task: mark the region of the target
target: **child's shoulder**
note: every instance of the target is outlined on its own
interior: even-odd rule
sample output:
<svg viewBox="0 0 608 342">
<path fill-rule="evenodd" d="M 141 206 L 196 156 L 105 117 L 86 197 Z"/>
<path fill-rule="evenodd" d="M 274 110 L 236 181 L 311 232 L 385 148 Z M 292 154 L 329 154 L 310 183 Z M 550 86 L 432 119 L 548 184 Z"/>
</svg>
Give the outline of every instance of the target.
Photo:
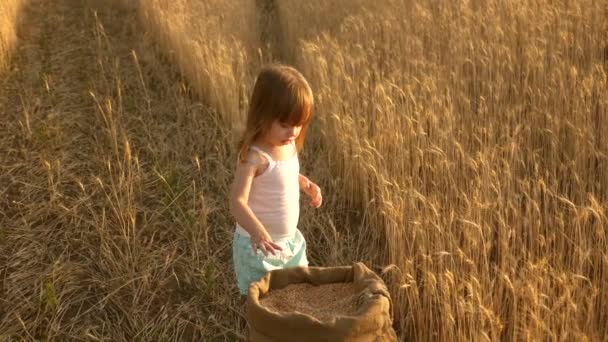
<svg viewBox="0 0 608 342">
<path fill-rule="evenodd" d="M 266 155 L 262 151 L 255 149 L 249 148 L 245 154 L 244 158 L 240 158 L 240 167 L 246 167 L 254 169 L 254 176 L 256 177 L 262 174 L 270 165 L 270 161 Z"/>
<path fill-rule="evenodd" d="M 267 166 L 269 163 L 268 157 L 262 152 L 256 149 L 248 148 L 245 153 L 240 159 L 240 163 L 249 165 L 257 168 Z"/>
</svg>

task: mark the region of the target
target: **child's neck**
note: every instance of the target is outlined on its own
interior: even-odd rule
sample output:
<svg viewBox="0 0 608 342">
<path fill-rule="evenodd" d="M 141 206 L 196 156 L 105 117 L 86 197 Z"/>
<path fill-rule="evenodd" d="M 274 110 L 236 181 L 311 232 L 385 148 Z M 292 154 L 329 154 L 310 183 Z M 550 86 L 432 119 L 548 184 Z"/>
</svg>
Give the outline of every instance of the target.
<svg viewBox="0 0 608 342">
<path fill-rule="evenodd" d="M 268 152 L 280 152 L 284 147 L 289 145 L 274 145 L 265 141 L 261 140 L 254 142 L 254 144 Z"/>
<path fill-rule="evenodd" d="M 261 140 L 259 140 L 252 143 L 257 146 L 263 150 L 270 155 L 273 159 L 277 160 L 288 159 L 294 154 L 294 147 L 292 143 L 284 145 L 275 145 L 268 142 Z"/>
</svg>

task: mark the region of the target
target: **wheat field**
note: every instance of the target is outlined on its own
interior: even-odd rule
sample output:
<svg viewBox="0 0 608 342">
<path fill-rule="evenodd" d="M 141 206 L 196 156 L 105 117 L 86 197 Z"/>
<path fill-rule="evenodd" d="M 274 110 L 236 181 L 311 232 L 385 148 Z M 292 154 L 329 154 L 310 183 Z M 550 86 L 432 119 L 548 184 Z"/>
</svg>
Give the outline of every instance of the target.
<svg viewBox="0 0 608 342">
<path fill-rule="evenodd" d="M 0 340 L 173 341 L 232 341 L 246 338 L 244 314 L 231 269 L 232 222 L 227 199 L 236 157 L 236 145 L 256 72 L 266 62 L 277 61 L 297 66 L 311 83 L 316 99 L 315 116 L 301 157 L 303 172 L 322 187 L 325 202 L 320 210 L 301 209 L 300 228 L 307 239 L 312 266 L 348 265 L 361 260 L 382 276 L 392 293 L 396 334 L 404 341 L 557 340 L 608 340 L 608 4 L 604 1 L 425 1 L 165 0 L 10 0 L 0 2 L 0 211 Z"/>
</svg>

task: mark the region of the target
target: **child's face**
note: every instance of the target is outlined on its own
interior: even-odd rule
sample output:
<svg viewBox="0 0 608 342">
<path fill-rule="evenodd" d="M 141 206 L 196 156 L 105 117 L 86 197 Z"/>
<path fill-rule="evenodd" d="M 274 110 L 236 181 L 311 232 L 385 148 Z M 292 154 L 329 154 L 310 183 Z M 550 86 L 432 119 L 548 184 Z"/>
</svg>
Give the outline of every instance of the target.
<svg viewBox="0 0 608 342">
<path fill-rule="evenodd" d="M 273 122 L 265 137 L 266 142 L 274 146 L 279 146 L 286 145 L 291 143 L 297 138 L 300 133 L 302 126 L 294 126 L 288 123 L 281 122 L 277 120 Z"/>
</svg>

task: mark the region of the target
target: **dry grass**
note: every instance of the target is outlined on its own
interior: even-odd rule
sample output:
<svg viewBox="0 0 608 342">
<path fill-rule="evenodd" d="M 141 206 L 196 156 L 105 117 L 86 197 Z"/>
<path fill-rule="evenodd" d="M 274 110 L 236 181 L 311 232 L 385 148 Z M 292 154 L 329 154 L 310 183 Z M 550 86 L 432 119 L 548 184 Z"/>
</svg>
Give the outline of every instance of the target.
<svg viewBox="0 0 608 342">
<path fill-rule="evenodd" d="M 0 78 L 0 107 L 6 114 L 0 125 L 0 339 L 172 340 L 198 338 L 231 340 L 243 335 L 242 316 L 231 271 L 230 250 L 231 221 L 225 199 L 232 175 L 235 135 L 241 124 L 254 74 L 262 62 L 277 59 L 298 66 L 310 80 L 317 96 L 317 115 L 305 148 L 303 170 L 324 189 L 324 207 L 318 211 L 303 209 L 300 226 L 308 240 L 312 264 L 338 265 L 360 260 L 378 268 L 388 285 L 395 305 L 395 325 L 402 340 L 605 339 L 608 334 L 608 140 L 608 28 L 606 4 L 590 0 L 570 2 L 416 2 L 388 0 L 372 4 L 364 1 L 145 1 L 135 10 L 112 8 L 102 1 L 61 0 L 53 2 L 35 1 L 19 22 L 25 37 L 11 64 L 19 67 Z M 16 16 L 0 16 L 0 42 L 13 42 Z M 147 41 L 154 40 L 164 57 L 154 55 Z M 0 62 L 6 60 L 7 43 L 1 43 Z M 210 111 L 190 95 L 196 91 Z"/>
</svg>

